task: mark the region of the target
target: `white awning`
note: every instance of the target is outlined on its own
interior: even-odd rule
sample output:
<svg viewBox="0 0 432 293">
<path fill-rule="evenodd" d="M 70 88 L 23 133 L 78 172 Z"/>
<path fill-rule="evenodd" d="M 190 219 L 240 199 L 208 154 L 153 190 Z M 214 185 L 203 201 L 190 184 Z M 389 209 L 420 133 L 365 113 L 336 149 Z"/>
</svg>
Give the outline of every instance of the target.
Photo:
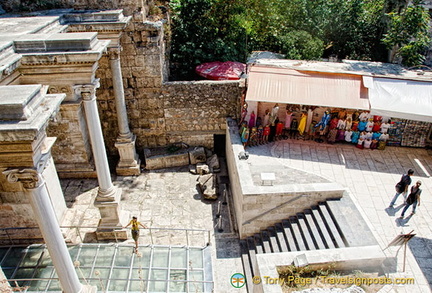
<svg viewBox="0 0 432 293">
<path fill-rule="evenodd" d="M 367 88 L 363 86 L 361 75 L 337 73 L 305 71 L 300 71 L 289 68 L 268 67 L 253 65 L 248 75 L 248 88 L 246 97 L 246 101 L 268 102 L 322 106 L 355 109 L 362 109 L 369 110 L 369 104 Z"/>
<path fill-rule="evenodd" d="M 371 114 L 375 115 L 398 118 L 428 122 L 432 122 L 432 82 L 428 82 L 394 79 L 380 78 L 364 76 L 364 83 L 369 89 L 369 97 L 371 108 Z"/>
</svg>

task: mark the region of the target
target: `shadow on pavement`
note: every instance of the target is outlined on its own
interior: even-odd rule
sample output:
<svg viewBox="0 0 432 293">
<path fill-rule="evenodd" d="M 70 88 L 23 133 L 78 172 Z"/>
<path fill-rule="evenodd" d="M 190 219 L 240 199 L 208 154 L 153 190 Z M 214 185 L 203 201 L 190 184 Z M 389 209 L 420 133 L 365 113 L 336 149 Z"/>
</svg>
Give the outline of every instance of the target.
<svg viewBox="0 0 432 293">
<path fill-rule="evenodd" d="M 409 247 L 426 279 L 428 282 L 430 288 L 432 292 L 432 268 L 431 264 L 432 252 L 432 239 L 425 238 L 421 237 L 413 237 L 408 243 L 408 247 Z"/>
</svg>

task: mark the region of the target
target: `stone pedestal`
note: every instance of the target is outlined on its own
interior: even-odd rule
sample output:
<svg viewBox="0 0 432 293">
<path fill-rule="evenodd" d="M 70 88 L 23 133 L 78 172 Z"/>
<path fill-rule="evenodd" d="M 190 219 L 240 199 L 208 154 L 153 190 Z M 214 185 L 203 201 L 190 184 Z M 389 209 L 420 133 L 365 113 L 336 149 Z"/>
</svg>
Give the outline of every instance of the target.
<svg viewBox="0 0 432 293">
<path fill-rule="evenodd" d="M 98 241 L 111 240 L 121 240 L 123 241 L 128 239 L 126 230 L 116 230 L 116 228 L 121 228 L 125 226 L 129 220 L 130 213 L 126 211 L 122 211 L 119 206 L 119 204 L 121 197 L 122 189 L 118 188 L 115 192 L 114 201 L 98 201 L 97 198 L 94 204 L 100 211 L 101 217 L 96 232 L 96 236 Z"/>
<path fill-rule="evenodd" d="M 115 191 L 115 195 L 112 201 L 100 201 L 97 197 L 93 205 L 99 209 L 101 216 L 101 220 L 100 225 L 106 227 L 116 227 L 121 226 L 120 221 L 120 214 L 119 205 L 122 189 L 118 188 Z"/>
<path fill-rule="evenodd" d="M 120 155 L 120 160 L 116 168 L 116 173 L 121 176 L 140 175 L 140 160 L 136 152 L 135 145 L 136 137 L 134 134 L 131 139 L 123 139 L 120 137 L 116 140 L 115 146 L 118 150 Z"/>
</svg>

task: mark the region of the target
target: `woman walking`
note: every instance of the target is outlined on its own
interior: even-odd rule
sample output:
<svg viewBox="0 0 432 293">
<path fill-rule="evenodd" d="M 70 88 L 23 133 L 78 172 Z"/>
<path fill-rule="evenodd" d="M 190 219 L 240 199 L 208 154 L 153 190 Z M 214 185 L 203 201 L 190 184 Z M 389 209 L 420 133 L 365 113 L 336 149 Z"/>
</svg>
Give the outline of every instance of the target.
<svg viewBox="0 0 432 293">
<path fill-rule="evenodd" d="M 417 205 L 420 206 L 420 197 L 422 190 L 420 189 L 421 183 L 421 181 L 417 181 L 415 187 L 414 185 L 411 189 L 411 193 L 408 196 L 406 202 L 406 204 L 404 208 L 400 217 L 402 220 L 404 217 L 404 215 L 407 210 L 411 205 L 413 206 L 411 215 L 415 214 L 415 212 Z"/>
<path fill-rule="evenodd" d="M 132 237 L 135 242 L 135 252 L 138 252 L 138 248 L 139 230 L 139 226 L 144 227 L 142 228 L 147 228 L 146 226 L 137 221 L 137 217 L 133 216 L 132 219 L 127 226 L 124 227 L 126 228 L 131 225 L 131 231 Z"/>
</svg>

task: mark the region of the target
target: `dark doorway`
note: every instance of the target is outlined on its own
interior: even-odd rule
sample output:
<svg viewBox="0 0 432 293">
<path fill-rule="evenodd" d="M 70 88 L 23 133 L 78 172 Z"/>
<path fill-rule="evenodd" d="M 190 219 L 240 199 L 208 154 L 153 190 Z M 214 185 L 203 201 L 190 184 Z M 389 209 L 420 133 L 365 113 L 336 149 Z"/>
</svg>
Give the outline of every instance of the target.
<svg viewBox="0 0 432 293">
<path fill-rule="evenodd" d="M 215 134 L 214 137 L 214 152 L 220 157 L 225 157 L 225 149 L 226 139 L 226 135 Z"/>
</svg>

